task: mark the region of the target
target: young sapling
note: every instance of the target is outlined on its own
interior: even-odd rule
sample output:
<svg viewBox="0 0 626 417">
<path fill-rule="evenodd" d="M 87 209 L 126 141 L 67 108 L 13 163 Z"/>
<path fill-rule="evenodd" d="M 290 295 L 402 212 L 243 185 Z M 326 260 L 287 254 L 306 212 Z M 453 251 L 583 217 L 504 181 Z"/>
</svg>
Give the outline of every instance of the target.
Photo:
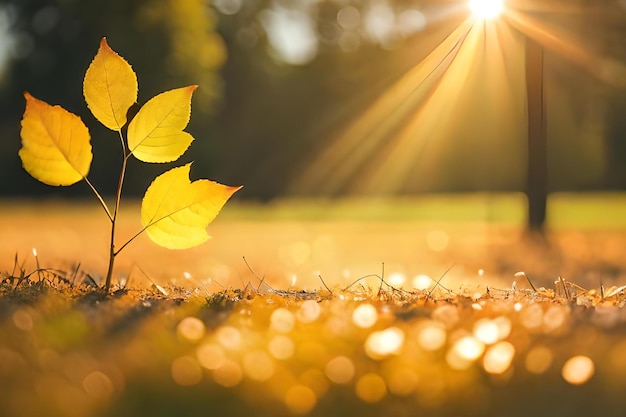
<svg viewBox="0 0 626 417">
<path fill-rule="evenodd" d="M 112 209 L 89 179 L 88 175 L 93 157 L 89 130 L 78 116 L 57 105 L 53 106 L 25 92 L 26 107 L 21 123 L 21 135 L 22 146 L 19 153 L 24 169 L 37 180 L 51 186 L 68 186 L 84 180 L 93 192 L 111 222 L 107 272 L 103 288 L 109 293 L 116 256 L 144 231 L 155 244 L 171 249 L 185 249 L 199 245 L 209 238 L 206 228 L 233 194 L 241 188 L 227 186 L 205 179 L 189 181 L 190 164 L 174 168 L 158 176 L 147 189 L 141 204 L 141 229 L 121 245 L 116 245 L 116 227 L 128 161 L 132 157 L 147 163 L 164 163 L 178 160 L 194 140 L 192 135 L 184 131 L 190 119 L 192 94 L 198 86 L 193 85 L 164 92 L 147 101 L 131 120 L 127 120 L 128 109 L 137 101 L 138 85 L 136 75 L 127 61 L 110 48 L 105 38 L 102 38 L 98 52 L 86 71 L 82 90 L 88 107 L 97 120 L 118 135 L 122 152 L 122 163 Z"/>
</svg>

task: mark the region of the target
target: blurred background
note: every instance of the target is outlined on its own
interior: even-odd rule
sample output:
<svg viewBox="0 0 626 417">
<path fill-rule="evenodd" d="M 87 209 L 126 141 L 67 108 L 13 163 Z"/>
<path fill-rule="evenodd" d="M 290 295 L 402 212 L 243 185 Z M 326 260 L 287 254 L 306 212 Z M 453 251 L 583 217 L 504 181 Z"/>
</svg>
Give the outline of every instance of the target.
<svg viewBox="0 0 626 417">
<path fill-rule="evenodd" d="M 94 157 L 89 179 L 105 194 L 113 194 L 121 161 L 118 137 L 98 124 L 89 112 L 82 97 L 82 80 L 102 37 L 135 68 L 139 82 L 139 105 L 162 91 L 191 84 L 201 85 L 193 97 L 191 122 L 187 130 L 197 139 L 178 164 L 193 160 L 192 176 L 245 187 L 236 198 L 267 200 L 281 196 L 401 195 L 427 192 L 488 191 L 523 191 L 526 183 L 526 137 L 523 46 L 525 36 L 502 20 L 492 28 L 472 26 L 467 32 L 457 32 L 468 15 L 466 2 L 447 0 L 119 0 L 97 1 L 67 0 L 1 0 L 0 13 L 0 197 L 41 195 L 83 196 L 91 192 L 83 182 L 61 190 L 41 184 L 23 171 L 18 157 L 20 121 L 24 108 L 23 91 L 80 115 L 91 131 Z M 537 30 L 545 35 L 545 89 L 548 117 L 549 191 L 620 190 L 626 187 L 626 0 L 550 0 L 509 4 L 532 17 Z M 133 161 L 127 173 L 126 194 L 141 196 L 152 179 L 168 167 Z"/>
</svg>

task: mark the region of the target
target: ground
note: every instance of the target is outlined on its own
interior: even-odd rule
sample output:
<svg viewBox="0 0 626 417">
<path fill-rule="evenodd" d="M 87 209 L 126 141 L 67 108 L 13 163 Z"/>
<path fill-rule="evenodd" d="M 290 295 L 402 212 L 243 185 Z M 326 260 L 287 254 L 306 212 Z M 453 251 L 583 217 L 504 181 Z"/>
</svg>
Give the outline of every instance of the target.
<svg viewBox="0 0 626 417">
<path fill-rule="evenodd" d="M 235 204 L 230 212 L 228 206 L 208 231 L 214 236 L 207 244 L 188 252 L 159 249 L 142 237 L 119 256 L 115 292 L 105 298 L 95 288 L 106 262 L 107 220 L 94 204 L 34 203 L 3 204 L 1 220 L 0 375 L 0 416 L 103 416 L 224 414 L 229 415 L 364 415 L 368 416 L 457 415 L 495 416 L 620 414 L 626 404 L 622 394 L 626 378 L 625 261 L 621 253 L 626 237 L 620 218 L 606 219 L 622 205 L 621 197 L 605 200 L 596 196 L 580 205 L 598 215 L 594 225 L 588 212 L 578 220 L 568 215 L 569 196 L 553 201 L 552 221 L 544 238 L 524 232 L 519 196 L 471 196 L 418 201 L 388 203 L 282 203 L 267 207 Z M 120 241 L 138 229 L 138 208 L 131 204 L 121 215 Z"/>
</svg>

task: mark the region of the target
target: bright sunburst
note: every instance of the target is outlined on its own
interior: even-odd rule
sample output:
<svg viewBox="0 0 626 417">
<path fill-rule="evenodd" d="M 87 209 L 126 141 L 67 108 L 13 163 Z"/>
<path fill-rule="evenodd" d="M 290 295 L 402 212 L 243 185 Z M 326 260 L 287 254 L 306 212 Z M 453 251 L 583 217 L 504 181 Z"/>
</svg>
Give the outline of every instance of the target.
<svg viewBox="0 0 626 417">
<path fill-rule="evenodd" d="M 469 6 L 472 11 L 477 18 L 487 20 L 496 18 L 503 12 L 504 8 L 504 4 L 503 0 L 469 0 Z"/>
<path fill-rule="evenodd" d="M 457 2 L 461 7 L 442 9 L 426 17 L 437 24 L 458 19 L 450 33 L 428 54 L 384 90 L 355 118 L 337 129 L 303 165 L 301 171 L 291 180 L 290 191 L 294 193 L 313 192 L 325 195 L 389 195 L 425 192 L 453 187 L 505 187 L 509 184 L 521 184 L 526 173 L 524 162 L 526 135 L 525 46 L 530 38 L 553 57 L 556 64 L 572 64 L 606 85 L 622 85 L 626 79 L 626 65 L 599 52 L 588 33 L 573 29 L 590 10 L 579 6 L 536 6 L 533 2 L 522 0 L 504 4 L 504 0 L 470 0 Z M 552 102 L 569 103 L 567 94 L 554 90 Z M 572 110 L 564 104 L 554 114 L 569 118 Z M 560 123 L 559 132 L 570 132 L 567 123 Z M 560 19 L 558 24 L 547 18 L 558 13 Z M 489 158 L 489 165 L 481 162 L 481 158 Z M 474 16 L 467 16 L 468 6 Z"/>
</svg>

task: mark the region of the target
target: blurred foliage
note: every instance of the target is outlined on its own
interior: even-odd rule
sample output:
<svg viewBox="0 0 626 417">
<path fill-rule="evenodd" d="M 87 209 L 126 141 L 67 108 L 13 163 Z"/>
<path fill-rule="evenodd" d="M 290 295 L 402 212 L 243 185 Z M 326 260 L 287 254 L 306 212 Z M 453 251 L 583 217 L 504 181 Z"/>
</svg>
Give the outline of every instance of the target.
<svg viewBox="0 0 626 417">
<path fill-rule="evenodd" d="M 319 152 L 388 87 L 432 51 L 464 17 L 463 1 L 457 0 L 211 0 L 113 0 L 106 2 L 87 2 L 75 0 L 8 0 L 4 9 L 12 15 L 10 29 L 19 47 L 0 84 L 0 174 L 7 178 L 18 172 L 19 120 L 23 107 L 22 91 L 28 90 L 44 99 L 55 98 L 70 110 L 90 118 L 80 95 L 82 75 L 101 36 L 107 36 L 111 45 L 135 64 L 134 69 L 142 78 L 140 104 L 159 91 L 188 84 L 201 85 L 193 104 L 196 117 L 189 130 L 198 138 L 187 158 L 195 160 L 191 176 L 208 177 L 231 185 L 244 184 L 243 196 L 267 199 L 284 194 L 293 178 L 300 174 L 311 157 Z M 626 107 L 626 94 L 623 86 L 609 85 L 549 51 L 546 60 L 546 80 L 549 97 L 550 181 L 551 190 L 626 188 L 626 150 L 622 139 L 626 131 L 622 109 Z M 563 27 L 595 55 L 623 64 L 626 60 L 626 8 L 621 1 L 555 0 L 546 3 L 557 12 L 540 14 L 539 18 L 551 25 Z M 474 178 L 469 166 L 491 166 L 494 153 L 467 154 L 468 145 L 462 145 L 443 161 L 446 171 L 445 190 L 429 188 L 427 179 L 421 190 L 450 191 L 468 189 L 502 189 L 500 174 Z M 25 177 L 0 184 L 0 194 L 39 193 L 43 190 Z M 160 168 L 141 176 L 135 176 L 132 166 L 126 191 L 140 195 Z M 97 184 L 118 160 L 112 149 L 110 158 L 94 162 L 92 178 Z M 510 144 L 508 153 L 499 157 L 523 159 L 517 150 L 524 145 Z M 107 147 L 105 136 L 101 141 L 101 132 L 93 132 L 94 147 Z M 518 190 L 524 179 L 505 184 L 504 189 Z M 88 192 L 80 186 L 74 193 Z M 456 14 L 445 14 L 456 7 Z M 599 64 L 598 74 L 606 70 Z"/>
<path fill-rule="evenodd" d="M 19 120 L 24 107 L 23 91 L 28 91 L 53 104 L 59 104 L 82 117 L 88 124 L 93 118 L 87 109 L 82 94 L 82 85 L 84 73 L 96 52 L 101 37 L 105 35 L 111 45 L 130 60 L 141 79 L 139 104 L 164 90 L 191 84 L 200 84 L 194 107 L 196 129 L 206 124 L 221 95 L 222 86 L 218 71 L 226 59 L 226 50 L 220 35 L 215 31 L 216 15 L 199 0 L 115 0 L 104 2 L 90 2 L 67 0 L 10 0 L 2 7 L 13 38 L 13 58 L 1 85 L 0 107 L 2 134 L 0 153 L 2 160 L 0 172 L 5 178 L 14 176 L 19 163 L 15 158 L 19 142 Z M 117 181 L 110 181 L 113 164 L 118 170 L 121 163 L 116 137 L 103 128 L 91 130 L 94 152 L 105 156 L 95 159 L 90 178 L 97 184 L 101 184 L 105 193 L 112 193 Z M 20 178 L 20 183 L 2 183 L 1 193 L 41 192 L 42 187 L 33 187 L 29 180 Z M 139 192 L 147 187 L 150 176 L 162 171 L 162 167 L 155 167 L 150 174 L 139 177 L 129 176 L 129 189 Z M 87 187 L 73 187 L 69 193 L 88 193 Z"/>
</svg>

